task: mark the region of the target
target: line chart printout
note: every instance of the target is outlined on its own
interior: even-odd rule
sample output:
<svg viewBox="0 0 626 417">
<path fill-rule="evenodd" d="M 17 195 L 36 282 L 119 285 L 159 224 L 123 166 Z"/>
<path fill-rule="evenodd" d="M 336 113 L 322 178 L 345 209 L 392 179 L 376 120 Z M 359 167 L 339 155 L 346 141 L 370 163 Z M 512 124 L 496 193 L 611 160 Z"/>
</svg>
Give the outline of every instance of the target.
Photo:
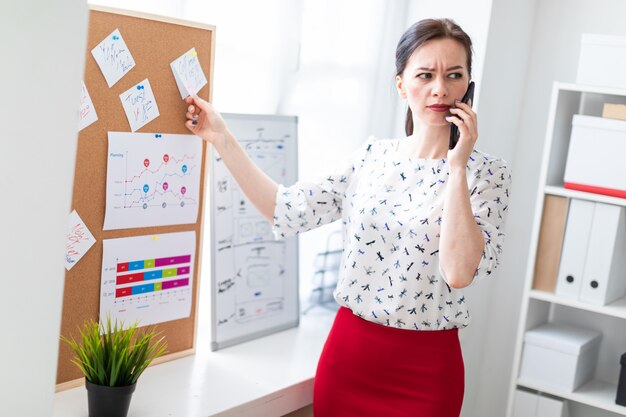
<svg viewBox="0 0 626 417">
<path fill-rule="evenodd" d="M 143 326 L 189 317 L 191 313 L 193 269 L 195 256 L 195 231 L 103 240 L 103 258 L 101 278 L 100 307 L 100 318 L 110 317 L 124 322 L 125 327 L 137 321 Z"/>
<path fill-rule="evenodd" d="M 107 230 L 196 223 L 199 209 L 200 181 L 202 162 L 202 146 L 201 139 L 193 135 L 142 133 L 109 132 L 106 196 L 106 209 L 103 230 Z"/>
<path fill-rule="evenodd" d="M 212 163 L 211 189 L 212 195 L 212 281 L 213 313 L 212 318 L 213 350 L 296 325 L 299 319 L 298 286 L 298 247 L 296 238 L 277 240 L 273 236 L 270 223 L 260 214 L 243 193 L 217 153 L 213 152 Z M 276 182 L 291 185 L 297 179 L 297 121 L 296 117 L 223 114 L 224 118 L 241 145 L 258 167 Z"/>
</svg>

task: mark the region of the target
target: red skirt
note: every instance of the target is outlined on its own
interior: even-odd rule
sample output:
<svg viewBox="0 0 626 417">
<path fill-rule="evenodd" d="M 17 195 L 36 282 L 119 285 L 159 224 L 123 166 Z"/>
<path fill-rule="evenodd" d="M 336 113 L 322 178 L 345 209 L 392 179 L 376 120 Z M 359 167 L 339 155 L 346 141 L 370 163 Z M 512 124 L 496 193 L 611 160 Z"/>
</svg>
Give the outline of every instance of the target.
<svg viewBox="0 0 626 417">
<path fill-rule="evenodd" d="M 315 417 L 458 417 L 462 406 L 464 391 L 464 366 L 457 330 L 427 331 L 417 331 L 392 328 L 367 321 L 358 317 L 345 307 L 340 307 L 320 357 L 315 378 L 313 407 Z"/>
</svg>

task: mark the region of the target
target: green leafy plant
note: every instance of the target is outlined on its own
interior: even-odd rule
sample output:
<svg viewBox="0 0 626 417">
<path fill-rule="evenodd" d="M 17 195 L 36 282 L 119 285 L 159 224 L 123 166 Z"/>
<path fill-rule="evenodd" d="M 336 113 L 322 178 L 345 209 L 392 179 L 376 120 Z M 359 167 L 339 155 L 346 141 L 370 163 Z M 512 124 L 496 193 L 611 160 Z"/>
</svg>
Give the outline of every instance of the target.
<svg viewBox="0 0 626 417">
<path fill-rule="evenodd" d="M 72 360 L 84 374 L 87 380 L 93 384 L 116 387 L 125 386 L 134 384 L 143 372 L 152 361 L 166 352 L 167 344 L 164 337 L 158 337 L 162 334 L 153 327 L 141 330 L 137 321 L 124 330 L 124 323 L 116 320 L 112 323 L 111 319 L 107 316 L 106 325 L 100 324 L 92 319 L 85 322 L 80 330 L 80 343 L 73 338 L 69 339 L 63 336 L 62 340 L 70 346 L 76 355 Z"/>
</svg>

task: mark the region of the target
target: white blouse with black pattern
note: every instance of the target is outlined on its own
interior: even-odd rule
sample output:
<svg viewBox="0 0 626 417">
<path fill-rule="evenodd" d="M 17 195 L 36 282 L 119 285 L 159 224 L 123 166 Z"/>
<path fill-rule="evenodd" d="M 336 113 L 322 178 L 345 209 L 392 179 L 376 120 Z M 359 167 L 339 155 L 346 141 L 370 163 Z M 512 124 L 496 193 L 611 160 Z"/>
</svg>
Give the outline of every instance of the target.
<svg viewBox="0 0 626 417">
<path fill-rule="evenodd" d="M 440 330 L 464 327 L 469 324 L 470 316 L 462 290 L 450 288 L 440 271 L 438 253 L 444 198 L 449 173 L 446 159 L 414 159 L 397 151 L 402 139 L 369 139 L 356 153 L 344 169 L 315 182 L 300 181 L 290 187 L 278 186 L 273 231 L 277 238 L 301 233 L 342 218 L 344 247 L 337 288 L 334 293 L 336 301 L 366 320 L 395 328 L 419 330 Z M 505 160 L 474 150 L 467 164 L 471 207 L 485 239 L 483 254 L 471 284 L 489 275 L 497 267 L 504 237 L 503 226 L 508 204 L 511 176 Z"/>
</svg>

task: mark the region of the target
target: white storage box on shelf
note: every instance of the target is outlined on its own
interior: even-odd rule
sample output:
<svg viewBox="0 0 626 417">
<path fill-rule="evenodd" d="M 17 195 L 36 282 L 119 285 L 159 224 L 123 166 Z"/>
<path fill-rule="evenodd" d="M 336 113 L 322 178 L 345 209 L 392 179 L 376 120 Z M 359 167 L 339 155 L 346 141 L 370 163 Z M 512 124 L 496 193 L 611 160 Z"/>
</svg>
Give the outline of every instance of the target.
<svg viewBox="0 0 626 417">
<path fill-rule="evenodd" d="M 576 82 L 579 84 L 602 86 L 626 89 L 626 77 L 623 76 L 626 72 L 626 37 L 621 36 L 590 34 L 582 34 L 581 47 Z"/>
<path fill-rule="evenodd" d="M 520 379 L 545 386 L 572 392 L 591 378 L 595 370 L 601 337 L 601 332 L 594 330 L 570 325 L 551 323 L 547 323 L 525 333 L 523 350 L 521 362 Z"/>
<path fill-rule="evenodd" d="M 573 115 L 572 129 L 564 177 L 564 187 L 570 189 L 617 197 L 626 198 L 626 164 L 624 164 L 624 156 L 626 152 L 626 121 L 609 119 L 583 115 Z"/>
</svg>

